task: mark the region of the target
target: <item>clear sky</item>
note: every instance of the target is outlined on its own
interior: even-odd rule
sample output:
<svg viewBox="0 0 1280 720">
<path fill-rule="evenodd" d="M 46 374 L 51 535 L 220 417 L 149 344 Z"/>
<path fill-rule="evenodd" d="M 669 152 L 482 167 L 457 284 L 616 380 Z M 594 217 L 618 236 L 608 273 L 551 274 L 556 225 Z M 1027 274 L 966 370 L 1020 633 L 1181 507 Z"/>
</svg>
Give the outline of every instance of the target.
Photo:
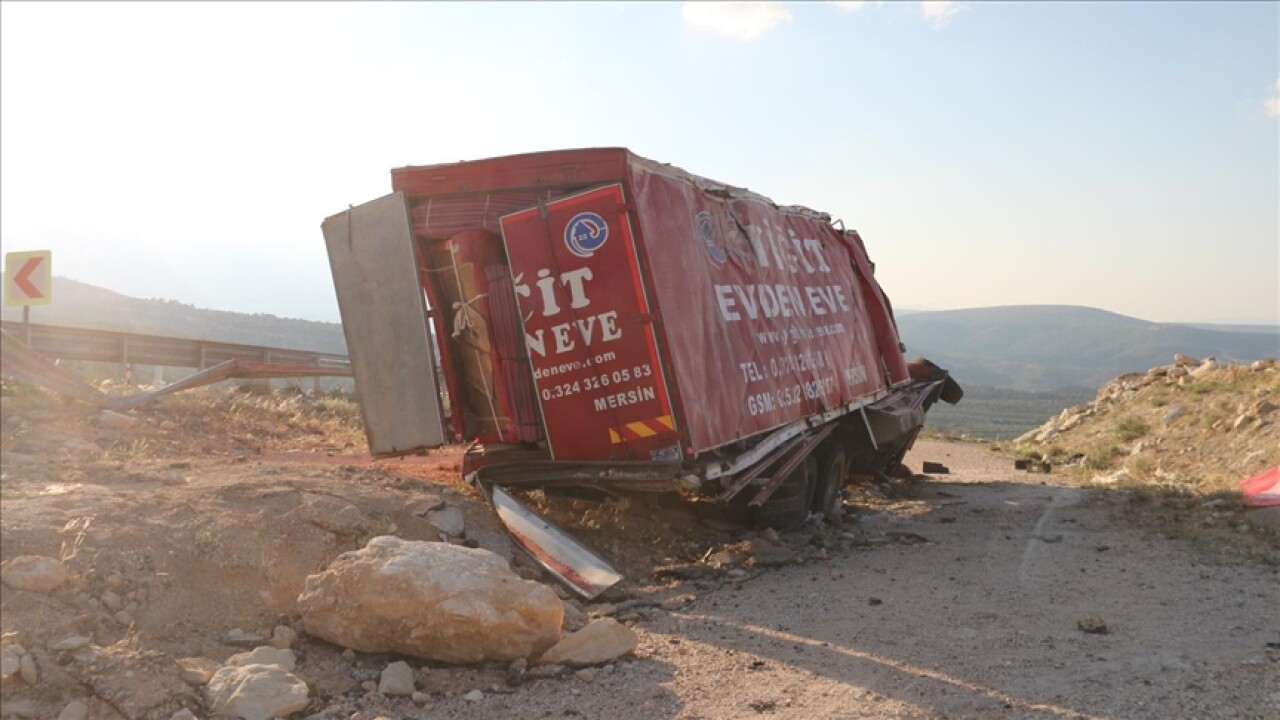
<svg viewBox="0 0 1280 720">
<path fill-rule="evenodd" d="M 137 5 L 5 2 L 0 7 L 0 236 L 4 251 L 53 249 L 55 273 L 135 296 L 173 299 L 203 307 L 337 321 L 338 315 L 319 226 L 325 216 L 390 192 L 390 168 L 568 147 L 616 146 L 790 203 L 826 210 L 862 232 L 883 283 L 897 305 L 935 309 L 1020 304 L 1085 304 L 1156 321 L 1280 322 L 1280 9 L 1277 3 L 826 3 L 376 4 L 146 3 Z"/>
</svg>

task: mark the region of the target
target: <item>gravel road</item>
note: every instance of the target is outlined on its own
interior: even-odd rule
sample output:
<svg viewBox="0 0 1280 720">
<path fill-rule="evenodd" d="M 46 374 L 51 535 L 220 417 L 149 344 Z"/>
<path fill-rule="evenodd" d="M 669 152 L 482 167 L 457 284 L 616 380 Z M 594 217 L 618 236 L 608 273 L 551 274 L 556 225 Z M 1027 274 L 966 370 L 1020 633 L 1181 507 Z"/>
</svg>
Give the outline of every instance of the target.
<svg viewBox="0 0 1280 720">
<path fill-rule="evenodd" d="M 486 698 L 483 715 L 518 717 L 739 718 L 1280 718 L 1280 588 L 1275 567 L 1233 561 L 1183 540 L 1166 539 L 1151 527 L 1124 521 L 1123 499 L 1058 483 L 1057 475 L 1024 474 L 982 446 L 922 441 L 907 460 L 913 469 L 926 459 L 945 463 L 952 471 L 926 487 L 921 499 L 896 503 L 890 511 L 862 517 L 853 527 L 906 540 L 834 553 L 827 560 L 788 567 L 700 594 L 693 607 L 643 621 L 641 657 L 566 694 L 563 687 L 534 685 L 512 696 Z M 1105 635 L 1081 630 L 1095 618 L 1107 626 Z"/>
</svg>

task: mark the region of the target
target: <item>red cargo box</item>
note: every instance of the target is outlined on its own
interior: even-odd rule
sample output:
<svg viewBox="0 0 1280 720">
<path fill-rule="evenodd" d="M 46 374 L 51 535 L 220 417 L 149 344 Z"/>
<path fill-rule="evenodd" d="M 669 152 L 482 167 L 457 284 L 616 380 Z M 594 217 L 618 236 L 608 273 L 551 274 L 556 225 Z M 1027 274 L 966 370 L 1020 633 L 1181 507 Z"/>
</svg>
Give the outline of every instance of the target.
<svg viewBox="0 0 1280 720">
<path fill-rule="evenodd" d="M 454 402 L 453 424 L 460 435 L 513 442 L 534 440 L 528 428 L 539 419 L 552 457 L 558 460 L 684 460 L 810 416 L 850 409 L 884 396 L 909 378 L 888 304 L 874 279 L 860 237 L 832 226 L 827 216 L 801 207 L 779 207 L 766 198 L 640 158 L 624 149 L 586 149 L 550 152 L 393 171 L 393 188 L 405 194 L 420 261 L 442 242 L 474 236 L 478 230 L 501 233 L 511 284 L 446 303 L 431 277 L 458 269 L 424 266 L 422 274 L 440 335 L 454 334 L 471 308 L 514 302 L 524 343 L 493 321 L 481 349 L 492 354 L 491 369 L 466 368 L 488 399 L 483 419 Z M 464 359 L 446 341 L 440 351 L 452 397 L 462 397 Z M 511 378 L 527 362 L 533 385 Z"/>
</svg>

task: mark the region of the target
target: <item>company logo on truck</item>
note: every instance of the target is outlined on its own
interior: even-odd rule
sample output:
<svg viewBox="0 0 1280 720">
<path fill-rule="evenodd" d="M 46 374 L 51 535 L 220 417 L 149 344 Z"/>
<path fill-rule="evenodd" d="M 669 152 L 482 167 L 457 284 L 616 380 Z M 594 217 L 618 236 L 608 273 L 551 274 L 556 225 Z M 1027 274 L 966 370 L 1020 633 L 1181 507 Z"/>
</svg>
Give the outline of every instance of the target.
<svg viewBox="0 0 1280 720">
<path fill-rule="evenodd" d="M 705 210 L 696 214 L 694 218 L 694 234 L 697 241 L 703 245 L 712 262 L 718 267 L 724 264 L 727 258 L 718 224 L 710 213 Z"/>
<path fill-rule="evenodd" d="M 574 216 L 566 225 L 564 233 L 564 239 L 567 249 L 576 256 L 582 258 L 589 258 L 604 245 L 609 236 L 609 229 L 607 224 L 599 214 L 592 212 L 581 212 Z"/>
</svg>

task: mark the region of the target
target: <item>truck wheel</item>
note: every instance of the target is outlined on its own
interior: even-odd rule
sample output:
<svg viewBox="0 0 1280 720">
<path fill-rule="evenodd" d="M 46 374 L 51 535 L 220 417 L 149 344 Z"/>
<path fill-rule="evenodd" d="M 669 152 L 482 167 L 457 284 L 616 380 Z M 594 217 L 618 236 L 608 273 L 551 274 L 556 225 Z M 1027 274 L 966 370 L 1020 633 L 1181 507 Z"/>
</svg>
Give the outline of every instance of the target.
<svg viewBox="0 0 1280 720">
<path fill-rule="evenodd" d="M 792 530 L 801 526 L 808 517 L 816 489 L 817 463 L 812 455 L 791 473 L 792 474 L 763 505 L 754 509 L 750 519 L 752 524 L 758 527 L 770 527 L 776 530 Z M 750 493 L 745 494 L 749 503 Z"/>
<path fill-rule="evenodd" d="M 823 515 L 828 522 L 837 522 L 843 513 L 843 491 L 848 478 L 849 463 L 844 448 L 837 443 L 830 443 L 819 455 L 817 466 L 816 488 L 812 505 L 812 510 Z"/>
</svg>

